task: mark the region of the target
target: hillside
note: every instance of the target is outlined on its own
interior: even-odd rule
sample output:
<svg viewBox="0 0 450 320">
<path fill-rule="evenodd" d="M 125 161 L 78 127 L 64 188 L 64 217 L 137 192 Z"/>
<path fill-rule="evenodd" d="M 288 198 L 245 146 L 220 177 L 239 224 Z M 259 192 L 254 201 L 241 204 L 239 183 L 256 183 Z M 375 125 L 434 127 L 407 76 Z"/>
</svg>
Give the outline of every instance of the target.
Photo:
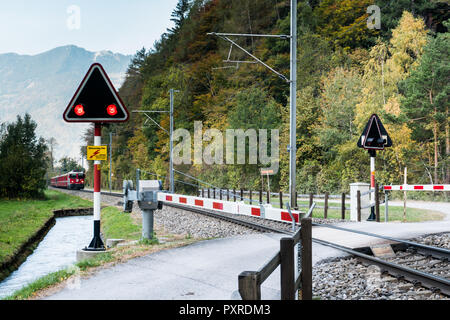
<svg viewBox="0 0 450 320">
<path fill-rule="evenodd" d="M 401 183 L 403 167 L 408 166 L 408 182 L 442 183 L 450 180 L 449 160 L 450 150 L 448 115 L 448 89 L 449 67 L 448 1 L 374 1 L 381 8 L 381 30 L 367 28 L 367 7 L 373 4 L 372 0 L 319 0 L 298 2 L 297 173 L 298 192 L 329 192 L 348 191 L 348 183 L 369 180 L 369 155 L 355 146 L 365 124 L 373 112 L 379 114 L 394 142 L 393 148 L 377 154 L 378 183 Z M 130 110 L 169 110 L 169 88 L 180 90 L 175 96 L 175 128 L 187 129 L 193 138 L 195 121 L 200 121 L 204 132 L 208 129 L 217 129 L 225 135 L 226 129 L 279 129 L 279 171 L 271 180 L 272 188 L 287 190 L 288 172 L 289 85 L 260 64 L 227 64 L 222 60 L 250 60 L 248 56 L 218 37 L 208 36 L 208 32 L 271 34 L 289 34 L 289 1 L 277 0 L 239 1 L 205 0 L 180 0 L 172 15 L 176 27 L 166 32 L 151 50 L 141 50 L 134 57 L 119 93 Z M 136 167 L 159 176 L 168 185 L 168 135 L 141 115 L 134 114 L 127 124 L 114 126 L 104 131 L 105 139 L 110 129 L 115 132 L 113 155 L 114 184 L 120 189 L 122 179 L 133 178 Z M 181 164 L 174 168 L 220 187 L 259 189 L 261 184 L 259 169 L 266 166 L 262 164 L 219 164 L 204 163 L 200 164 Z M 284 75 L 289 76 L 289 40 L 254 38 L 234 38 L 238 44 Z M 169 127 L 168 114 L 155 113 L 151 115 L 164 129 Z M 431 104 L 425 93 L 428 88 L 426 83 L 433 83 L 432 94 L 438 103 Z M 209 148 L 210 156 L 220 158 L 220 149 Z M 439 71 L 430 79 L 429 68 Z M 176 179 L 192 182 L 178 173 Z M 177 190 L 190 188 L 178 182 Z M 106 181 L 108 166 L 105 162 L 103 169 Z M 204 149 L 210 143 L 203 141 Z M 195 151 L 191 140 L 191 152 Z"/>
<path fill-rule="evenodd" d="M 12 53 L 0 54 L 0 115 L 0 122 L 14 121 L 17 115 L 24 115 L 27 111 L 38 124 L 38 134 L 46 138 L 54 137 L 59 145 L 56 151 L 56 159 L 66 155 L 79 158 L 78 148 L 73 149 L 70 143 L 81 144 L 81 134 L 86 127 L 85 125 L 68 125 L 62 119 L 62 114 L 74 92 L 90 65 L 94 62 L 100 62 L 106 69 L 118 89 L 122 83 L 131 57 L 106 51 L 98 52 L 92 52 L 72 45 L 59 47 L 37 55 L 20 55 Z"/>
</svg>

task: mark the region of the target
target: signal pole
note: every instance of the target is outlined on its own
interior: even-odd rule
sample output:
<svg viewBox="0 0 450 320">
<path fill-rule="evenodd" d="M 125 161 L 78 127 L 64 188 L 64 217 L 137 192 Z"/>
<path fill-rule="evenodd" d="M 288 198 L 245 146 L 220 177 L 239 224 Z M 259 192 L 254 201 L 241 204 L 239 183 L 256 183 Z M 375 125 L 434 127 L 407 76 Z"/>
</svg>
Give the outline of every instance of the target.
<svg viewBox="0 0 450 320">
<path fill-rule="evenodd" d="M 94 216 L 94 236 L 89 246 L 90 247 L 85 248 L 86 251 L 104 251 L 105 247 L 101 239 L 100 232 L 100 222 L 101 200 L 101 176 L 100 167 L 101 161 L 94 161 Z M 95 123 L 94 146 L 101 146 L 101 123 Z"/>
<path fill-rule="evenodd" d="M 373 191 L 370 195 L 371 211 L 371 213 L 367 221 L 376 221 L 375 210 L 375 164 L 376 150 L 369 150 L 370 160 L 370 190 Z"/>
<path fill-rule="evenodd" d="M 295 208 L 296 186 L 296 115 L 296 105 L 297 83 L 297 0 L 291 0 L 291 32 L 290 45 L 291 49 L 290 56 L 290 151 L 290 162 L 289 171 L 290 181 L 289 185 L 290 193 L 290 204 L 291 208 Z"/>
<path fill-rule="evenodd" d="M 170 179 L 170 193 L 174 193 L 174 181 L 173 160 L 173 134 L 174 124 L 173 120 L 174 110 L 174 89 L 170 89 L 169 91 L 170 95 L 170 134 L 169 132 L 170 138 L 170 161 L 169 167 Z"/>
</svg>

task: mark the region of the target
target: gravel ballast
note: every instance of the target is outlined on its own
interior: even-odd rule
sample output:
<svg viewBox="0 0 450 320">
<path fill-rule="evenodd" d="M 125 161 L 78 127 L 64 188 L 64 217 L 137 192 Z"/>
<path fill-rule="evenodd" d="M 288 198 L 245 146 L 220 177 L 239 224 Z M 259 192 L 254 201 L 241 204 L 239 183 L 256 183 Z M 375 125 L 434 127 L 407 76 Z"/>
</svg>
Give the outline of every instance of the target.
<svg viewBox="0 0 450 320">
<path fill-rule="evenodd" d="M 377 266 L 366 266 L 353 257 L 320 262 L 313 267 L 313 295 L 323 300 L 450 300 L 449 297 L 439 293 L 435 293 L 428 289 L 420 286 L 415 286 L 411 283 L 403 280 L 399 280 L 387 274 L 382 274 Z M 446 234 L 429 235 L 414 239 L 410 241 L 424 243 L 428 245 L 450 248 L 450 237 L 447 232 Z"/>
</svg>

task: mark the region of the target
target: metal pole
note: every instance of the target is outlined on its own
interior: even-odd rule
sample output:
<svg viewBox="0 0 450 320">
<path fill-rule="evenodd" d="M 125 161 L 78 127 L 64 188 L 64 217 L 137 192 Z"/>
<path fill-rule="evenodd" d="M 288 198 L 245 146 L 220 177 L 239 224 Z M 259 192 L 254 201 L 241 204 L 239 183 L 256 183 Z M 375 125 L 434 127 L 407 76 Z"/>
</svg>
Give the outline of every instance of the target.
<svg viewBox="0 0 450 320">
<path fill-rule="evenodd" d="M 290 170 L 289 174 L 290 180 L 289 186 L 290 190 L 290 203 L 291 207 L 295 207 L 296 176 L 296 102 L 297 80 L 297 0 L 291 0 L 291 33 L 290 44 L 291 48 L 290 57 L 290 150 Z"/>
<path fill-rule="evenodd" d="M 109 168 L 109 186 L 110 194 L 112 191 L 112 132 L 109 132 L 110 139 L 109 148 L 109 161 L 110 159 Z"/>
<path fill-rule="evenodd" d="M 143 225 L 142 232 L 142 238 L 145 239 L 151 240 L 153 237 L 154 214 L 154 210 L 147 210 L 143 209 L 142 212 L 143 223 L 141 224 Z"/>
<path fill-rule="evenodd" d="M 404 197 L 403 214 L 403 222 L 406 222 L 406 210 L 407 194 L 406 190 L 407 180 L 407 167 L 405 167 L 404 170 Z"/>
<path fill-rule="evenodd" d="M 374 192 L 370 193 L 371 214 L 367 220 L 368 221 L 375 221 L 376 219 L 375 211 L 375 161 L 376 151 L 374 150 L 369 150 L 370 158 L 370 182 L 371 180 L 370 186 L 370 190 L 373 190 Z"/>
<path fill-rule="evenodd" d="M 174 181 L 173 162 L 173 121 L 174 101 L 174 89 L 170 89 L 170 170 L 170 193 L 174 193 Z"/>
<path fill-rule="evenodd" d="M 94 192 L 93 196 L 94 208 L 94 217 L 93 221 L 94 225 L 94 236 L 89 246 L 90 247 L 85 248 L 86 251 L 104 251 L 105 247 L 102 241 L 100 234 L 100 227 L 101 195 L 101 182 L 100 161 L 94 161 Z M 97 146 L 101 146 L 101 124 L 97 123 L 95 124 L 94 145 Z"/>
</svg>

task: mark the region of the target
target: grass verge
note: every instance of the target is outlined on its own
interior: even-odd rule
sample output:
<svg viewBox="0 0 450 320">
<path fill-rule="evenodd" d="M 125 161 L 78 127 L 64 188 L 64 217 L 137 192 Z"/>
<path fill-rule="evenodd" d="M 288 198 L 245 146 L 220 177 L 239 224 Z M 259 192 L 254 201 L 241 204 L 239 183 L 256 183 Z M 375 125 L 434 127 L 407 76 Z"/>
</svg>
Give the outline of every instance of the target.
<svg viewBox="0 0 450 320">
<path fill-rule="evenodd" d="M 31 238 L 37 231 L 41 229 L 48 220 L 53 217 L 53 210 L 71 208 L 78 208 L 91 206 L 93 202 L 76 197 L 48 189 L 45 193 L 45 199 L 41 200 L 0 200 L 0 264 L 1 264 L 15 254 L 19 248 Z"/>
<path fill-rule="evenodd" d="M 128 245 L 121 247 L 112 248 L 94 258 L 81 261 L 68 268 L 52 273 L 38 279 L 4 299 L 5 300 L 17 300 L 38 299 L 47 295 L 52 291 L 58 290 L 70 285 L 75 285 L 80 281 L 81 277 L 85 277 L 102 268 L 106 268 L 131 259 L 153 253 L 161 250 L 183 246 L 198 241 L 198 239 L 194 239 L 181 235 L 173 235 L 165 233 L 162 229 L 155 229 L 155 238 L 151 240 L 141 240 L 141 227 L 138 220 L 134 219 L 131 214 L 123 212 L 116 207 L 108 207 L 102 210 L 102 232 L 105 239 L 113 239 L 140 240 L 132 242 Z M 164 241 L 159 241 L 156 236 L 157 233 Z"/>
</svg>

